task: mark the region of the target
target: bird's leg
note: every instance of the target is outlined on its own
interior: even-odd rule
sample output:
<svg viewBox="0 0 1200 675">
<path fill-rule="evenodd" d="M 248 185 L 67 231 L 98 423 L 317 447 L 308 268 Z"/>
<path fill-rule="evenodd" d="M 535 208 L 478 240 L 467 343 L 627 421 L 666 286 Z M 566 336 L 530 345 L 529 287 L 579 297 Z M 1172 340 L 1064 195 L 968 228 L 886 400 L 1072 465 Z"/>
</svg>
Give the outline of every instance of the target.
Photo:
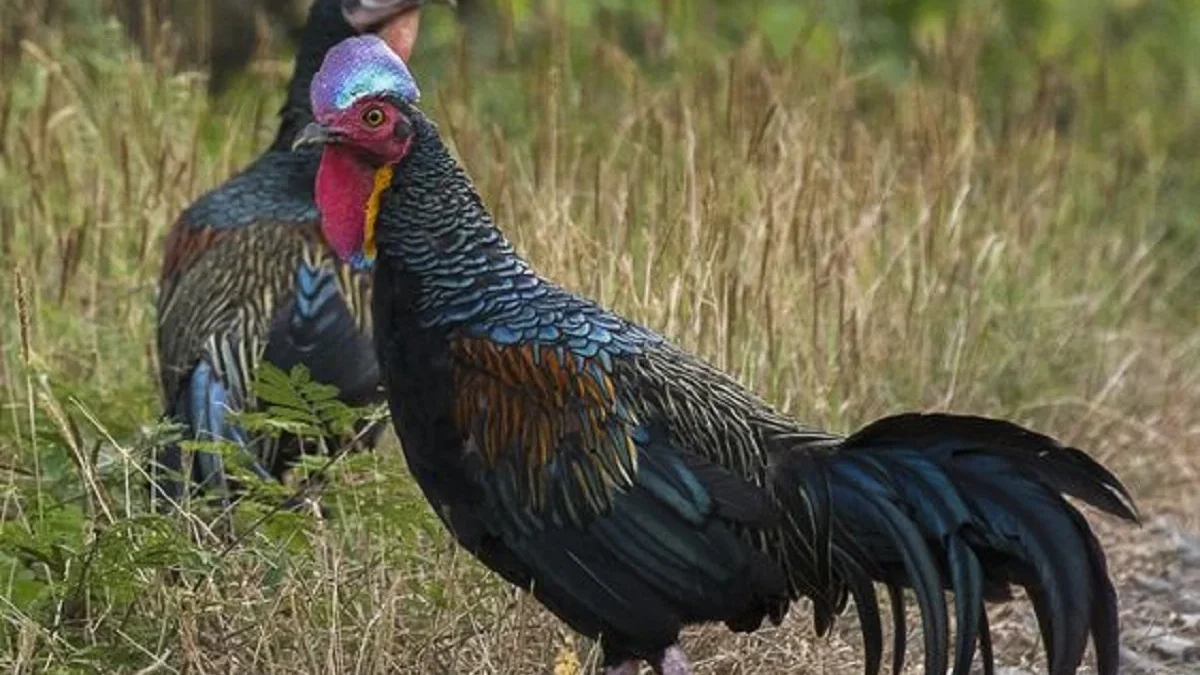
<svg viewBox="0 0 1200 675">
<path fill-rule="evenodd" d="M 677 645 L 673 645 L 664 651 L 662 657 L 654 668 L 655 675 L 692 675 L 692 670 L 688 660 L 682 649 Z"/>
<path fill-rule="evenodd" d="M 605 667 L 604 675 L 638 675 L 639 671 L 639 665 L 640 661 L 636 659 L 630 659 L 617 664 Z"/>
</svg>

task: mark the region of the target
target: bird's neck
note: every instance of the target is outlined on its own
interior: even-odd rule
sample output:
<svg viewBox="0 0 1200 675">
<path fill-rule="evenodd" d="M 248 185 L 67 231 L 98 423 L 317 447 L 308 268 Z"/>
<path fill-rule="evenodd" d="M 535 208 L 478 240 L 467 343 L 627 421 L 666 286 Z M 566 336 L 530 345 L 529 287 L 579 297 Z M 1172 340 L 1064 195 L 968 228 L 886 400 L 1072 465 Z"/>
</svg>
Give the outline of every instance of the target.
<svg viewBox="0 0 1200 675">
<path fill-rule="evenodd" d="M 271 147 L 272 150 L 288 150 L 299 131 L 312 120 L 312 114 L 309 94 L 312 81 L 319 69 L 327 52 L 336 44 L 357 34 L 345 19 L 336 0 L 316 0 L 310 10 L 294 63 L 293 74 L 289 84 L 287 98 L 280 112 L 280 126 Z"/>
<path fill-rule="evenodd" d="M 419 297 L 413 298 L 425 321 L 452 323 L 495 313 L 543 283 L 496 226 L 468 176 L 442 142 L 433 123 L 419 115 L 414 120 L 415 139 L 412 152 L 398 165 L 376 228 L 378 264 L 400 269 L 419 281 Z"/>
</svg>

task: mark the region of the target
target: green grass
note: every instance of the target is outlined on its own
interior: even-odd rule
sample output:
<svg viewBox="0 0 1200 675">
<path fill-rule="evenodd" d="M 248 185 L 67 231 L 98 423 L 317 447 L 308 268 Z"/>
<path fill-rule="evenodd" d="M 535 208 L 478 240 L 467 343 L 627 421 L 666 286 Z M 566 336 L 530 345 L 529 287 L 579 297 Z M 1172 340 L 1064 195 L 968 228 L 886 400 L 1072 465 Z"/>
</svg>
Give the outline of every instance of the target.
<svg viewBox="0 0 1200 675">
<path fill-rule="evenodd" d="M 637 318 L 710 359 L 806 422 L 847 432 L 881 414 L 908 409 L 949 409 L 1008 417 L 1060 436 L 1111 464 L 1150 509 L 1194 489 L 1198 464 L 1194 411 L 1200 403 L 1196 213 L 1173 179 L 1200 170 L 1133 123 L 1116 128 L 1106 148 L 1137 147 L 1137 153 L 1103 152 L 1032 114 L 1019 124 L 987 125 L 968 76 L 883 85 L 835 55 L 776 58 L 760 41 L 647 73 L 618 48 L 583 31 L 556 32 L 551 21 L 545 49 L 517 53 L 507 66 L 483 66 L 436 39 L 413 64 L 427 94 L 422 105 L 451 140 L 499 222 L 543 273 Z M 247 162 L 271 137 L 286 68 L 263 67 L 242 92 L 210 105 L 197 75 L 157 72 L 141 61 L 112 25 L 34 27 L 0 89 L 0 589 L 0 664 L 22 672 L 547 672 L 568 631 L 454 548 L 409 482 L 394 440 L 374 455 L 341 460 L 324 498 L 340 515 L 333 521 L 246 506 L 237 513 L 235 542 L 218 539 L 203 519 L 149 515 L 141 487 L 143 462 L 162 434 L 154 357 L 154 297 L 163 233 L 180 208 Z M 706 628 L 688 638 L 702 673 L 858 672 L 860 661 L 852 620 L 830 642 L 815 641 L 801 607 L 783 627 L 745 638 Z M 1035 648 L 1024 643 L 1000 649 L 1005 663 L 1028 662 Z M 590 55 L 588 69 L 570 58 L 573 49 Z"/>
</svg>

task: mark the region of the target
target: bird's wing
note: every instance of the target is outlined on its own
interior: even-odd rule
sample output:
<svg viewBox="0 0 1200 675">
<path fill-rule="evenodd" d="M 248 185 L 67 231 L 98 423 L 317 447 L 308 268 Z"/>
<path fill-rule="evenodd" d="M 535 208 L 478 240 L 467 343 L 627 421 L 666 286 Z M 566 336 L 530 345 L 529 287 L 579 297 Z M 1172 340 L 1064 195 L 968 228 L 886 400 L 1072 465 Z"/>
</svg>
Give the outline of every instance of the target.
<svg viewBox="0 0 1200 675">
<path fill-rule="evenodd" d="M 503 345 L 487 337 L 460 336 L 451 342 L 455 397 L 454 414 L 456 426 L 466 435 L 497 488 L 497 496 L 514 512 L 539 516 L 550 515 L 579 525 L 609 508 L 615 490 L 631 488 L 639 468 L 639 442 L 647 440 L 637 416 L 619 396 L 612 379 L 612 365 L 599 356 L 585 357 L 560 344 L 525 342 Z"/>
<path fill-rule="evenodd" d="M 356 270 L 341 262 L 313 237 L 306 239 L 301 257 L 295 260 L 291 288 L 275 309 L 262 358 L 285 372 L 300 363 L 308 368 L 314 380 L 336 386 L 342 400 L 352 404 L 362 404 L 380 399 L 378 366 L 371 337 L 370 313 L 371 281 L 368 273 Z"/>
<path fill-rule="evenodd" d="M 197 199 L 175 221 L 165 241 L 158 305 L 159 353 L 165 399 L 170 407 L 186 377 L 201 359 L 212 341 L 227 341 L 257 358 L 270 340 L 286 366 L 291 362 L 316 363 L 325 359 L 312 359 L 313 346 L 350 332 L 370 333 L 365 320 L 365 281 L 334 263 L 319 238 L 319 214 L 311 197 L 320 155 L 311 153 L 268 152 L 234 177 Z"/>
<path fill-rule="evenodd" d="M 258 364 L 264 360 L 286 371 L 299 363 L 307 366 L 316 381 L 336 386 L 344 400 L 357 404 L 378 399 L 378 371 L 370 339 L 368 277 L 337 262 L 320 240 L 317 221 L 244 220 L 214 221 L 213 216 L 198 220 L 190 209 L 173 226 L 165 245 L 158 309 L 158 341 L 161 383 L 167 415 L 184 424 L 189 439 L 230 441 L 250 451 L 249 439 L 225 413 L 254 406 L 250 382 Z M 251 466 L 263 479 L 279 471 L 292 452 L 275 439 L 254 439 Z M 193 463 L 193 482 L 224 489 L 224 471 L 218 456 L 200 452 Z M 182 452 L 174 445 L 162 449 L 158 462 L 174 474 L 183 468 Z M 180 484 L 164 479 L 158 483 L 173 500 L 182 495 Z M 211 200 L 225 196 L 219 190 L 206 197 Z"/>
<path fill-rule="evenodd" d="M 467 468 L 485 496 L 487 525 L 531 574 L 535 593 L 569 623 L 588 633 L 619 631 L 627 640 L 670 643 L 685 617 L 695 620 L 765 614 L 763 607 L 786 603 L 785 579 L 775 564 L 741 538 L 739 526 L 758 527 L 774 518 L 763 492 L 702 457 L 674 445 L 662 428 L 639 418 L 614 377 L 620 360 L 603 348 L 574 350 L 560 342 L 518 341 L 503 345 L 489 338 L 458 336 L 452 340 L 450 352 L 455 388 L 453 421 L 466 440 Z"/>
<path fill-rule="evenodd" d="M 293 286 L 294 267 L 303 254 L 306 239 L 293 225 L 264 223 L 248 227 L 219 229 L 178 223 L 168 241 L 158 308 L 159 357 L 165 399 L 170 406 L 184 380 L 199 361 L 209 358 L 221 361 L 220 350 L 227 349 L 248 354 L 237 363 L 213 362 L 214 366 L 252 366 L 265 344 L 275 309 Z"/>
<path fill-rule="evenodd" d="M 249 465 L 261 478 L 269 478 L 276 443 L 264 443 L 252 457 L 248 438 L 226 413 L 243 409 L 249 402 L 249 382 L 267 343 L 274 310 L 293 284 L 291 267 L 302 254 L 305 240 L 282 223 L 233 228 L 211 227 L 189 223 L 184 215 L 168 235 L 158 303 L 158 345 L 161 382 L 166 414 L 184 426 L 186 440 L 223 441 L 237 445 L 248 453 Z M 176 443 L 161 447 L 151 468 L 155 497 L 164 496 L 166 505 L 183 497 L 184 452 Z M 227 487 L 224 463 L 219 455 L 200 451 L 193 459 L 190 480 L 194 485 L 224 493 Z"/>
</svg>

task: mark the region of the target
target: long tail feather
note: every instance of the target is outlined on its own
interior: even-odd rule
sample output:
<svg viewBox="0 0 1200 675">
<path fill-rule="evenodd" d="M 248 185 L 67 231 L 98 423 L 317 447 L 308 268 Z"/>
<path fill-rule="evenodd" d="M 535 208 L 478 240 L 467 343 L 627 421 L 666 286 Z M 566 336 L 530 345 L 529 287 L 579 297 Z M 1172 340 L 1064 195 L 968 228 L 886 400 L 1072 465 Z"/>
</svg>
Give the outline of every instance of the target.
<svg viewBox="0 0 1200 675">
<path fill-rule="evenodd" d="M 980 657 L 982 662 L 984 675 L 995 675 L 995 669 L 994 656 L 990 633 L 990 629 L 989 620 L 986 612 L 986 608 L 981 608 L 979 619 L 979 645 Z"/>
<path fill-rule="evenodd" d="M 803 498 L 786 501 L 797 521 L 809 525 L 808 537 L 832 536 L 835 584 L 850 588 L 863 619 L 868 674 L 878 670 L 878 607 L 863 599 L 864 577 L 887 584 L 893 607 L 893 671 L 899 673 L 905 657 L 904 588 L 913 589 L 922 616 L 926 673 L 945 673 L 949 661 L 948 622 L 943 590 L 953 592 L 956 630 L 952 674 L 967 675 L 978 649 L 985 673 L 994 672 L 993 651 L 984 602 L 1009 598 L 1009 586 L 1024 586 L 1035 610 L 1047 654 L 1049 675 L 1071 675 L 1078 670 L 1090 635 L 1096 646 L 1098 675 L 1117 674 L 1118 633 L 1116 600 L 1103 552 L 1083 515 L 1063 497 L 1068 494 L 1117 517 L 1136 522 L 1138 513 L 1127 490 L 1112 473 L 1078 450 L 1009 422 L 969 416 L 905 414 L 873 422 L 832 450 L 805 450 L 805 460 L 792 459 L 786 466 L 793 474 L 782 486 L 803 493 Z M 797 566 L 820 579 L 821 565 L 808 559 Z M 832 509 L 832 530 L 822 531 L 823 508 Z M 828 480 L 828 491 L 813 488 L 816 480 Z M 819 542 L 807 551 L 820 553 Z"/>
<path fill-rule="evenodd" d="M 832 473 L 836 484 L 854 485 L 861 489 L 853 495 L 839 494 L 835 486 L 834 495 L 841 516 L 841 504 L 852 504 L 855 512 L 870 519 L 873 525 L 881 528 L 899 559 L 915 593 L 921 614 L 925 647 L 925 671 L 927 675 L 942 674 L 946 672 L 948 621 L 937 564 L 916 523 L 904 513 L 888 495 L 887 477 L 863 466 L 846 462 L 836 464 Z"/>
<path fill-rule="evenodd" d="M 887 588 L 889 595 L 892 610 L 893 626 L 892 670 L 894 675 L 900 675 L 903 668 L 907 647 L 907 628 L 905 603 L 903 589 L 898 586 L 889 584 Z"/>
<path fill-rule="evenodd" d="M 864 671 L 865 675 L 877 675 L 881 669 L 883 646 L 883 635 L 878 600 L 874 589 L 869 577 L 852 558 L 840 553 L 837 557 L 837 562 L 850 572 L 847 575 L 863 635 L 865 658 Z"/>
<path fill-rule="evenodd" d="M 957 638 L 953 673 L 966 675 L 974 658 L 979 628 L 979 617 L 982 605 L 982 569 L 975 555 L 961 538 L 955 537 L 949 541 L 948 551 L 952 580 L 951 586 L 957 591 L 955 597 Z"/>
</svg>

